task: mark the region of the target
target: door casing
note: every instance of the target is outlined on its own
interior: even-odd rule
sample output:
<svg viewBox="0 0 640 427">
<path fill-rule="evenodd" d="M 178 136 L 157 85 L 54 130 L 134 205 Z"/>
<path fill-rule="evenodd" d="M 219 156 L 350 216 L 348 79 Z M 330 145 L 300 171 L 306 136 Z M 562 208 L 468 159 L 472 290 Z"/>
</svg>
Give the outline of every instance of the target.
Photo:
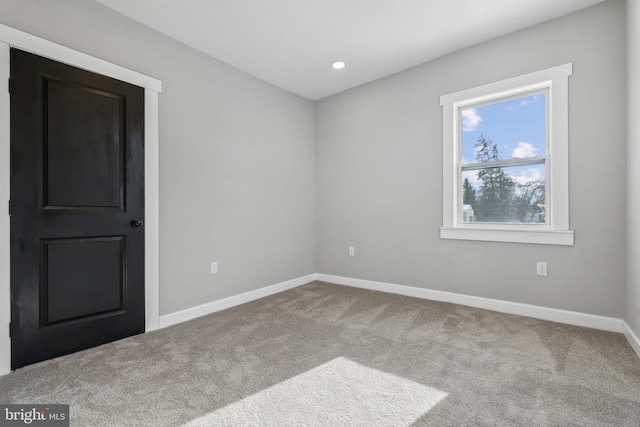
<svg viewBox="0 0 640 427">
<path fill-rule="evenodd" d="M 159 163 L 158 140 L 158 96 L 162 89 L 162 82 L 156 79 L 40 38 L 4 25 L 0 23 L 0 376 L 9 373 L 11 364 L 11 342 L 9 334 L 9 326 L 11 315 L 10 292 L 10 218 L 8 214 L 8 204 L 10 197 L 10 98 L 8 90 L 8 81 L 10 73 L 10 48 L 15 47 L 60 62 L 140 86 L 145 89 L 145 290 L 145 327 L 146 333 L 159 328 Z"/>
</svg>

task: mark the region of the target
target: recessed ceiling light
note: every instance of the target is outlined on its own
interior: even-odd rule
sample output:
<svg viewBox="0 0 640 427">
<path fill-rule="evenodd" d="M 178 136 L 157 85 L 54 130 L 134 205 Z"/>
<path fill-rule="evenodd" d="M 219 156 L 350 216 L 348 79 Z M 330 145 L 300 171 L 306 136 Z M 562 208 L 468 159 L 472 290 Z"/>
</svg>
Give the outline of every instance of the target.
<svg viewBox="0 0 640 427">
<path fill-rule="evenodd" d="M 341 61 L 333 61 L 330 66 L 334 69 L 337 70 L 343 69 L 346 65 L 345 62 Z"/>
</svg>

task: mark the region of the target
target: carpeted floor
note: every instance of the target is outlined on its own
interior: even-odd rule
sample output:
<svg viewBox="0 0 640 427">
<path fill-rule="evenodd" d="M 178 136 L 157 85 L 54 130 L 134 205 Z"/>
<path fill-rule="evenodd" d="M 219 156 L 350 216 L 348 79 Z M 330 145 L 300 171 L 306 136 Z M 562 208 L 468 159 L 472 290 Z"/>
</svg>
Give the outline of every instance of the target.
<svg viewBox="0 0 640 427">
<path fill-rule="evenodd" d="M 349 425 L 456 426 L 640 426 L 640 361 L 622 335 L 454 305 L 324 283 L 314 282 L 298 288 L 174 326 L 27 367 L 0 378 L 0 403 L 70 403 L 72 426 Z"/>
</svg>

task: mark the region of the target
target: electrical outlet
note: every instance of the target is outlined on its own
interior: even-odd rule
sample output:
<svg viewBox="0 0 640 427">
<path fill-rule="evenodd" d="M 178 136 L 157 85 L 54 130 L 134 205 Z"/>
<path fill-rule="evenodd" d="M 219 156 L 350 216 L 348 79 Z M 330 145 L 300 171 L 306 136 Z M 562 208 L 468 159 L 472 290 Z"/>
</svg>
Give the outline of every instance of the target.
<svg viewBox="0 0 640 427">
<path fill-rule="evenodd" d="M 210 273 L 213 274 L 217 274 L 218 272 L 218 263 L 216 262 L 211 262 L 210 269 Z"/>
<path fill-rule="evenodd" d="M 545 262 L 537 262 L 537 275 L 540 276 L 547 276 L 547 263 Z"/>
<path fill-rule="evenodd" d="M 349 247 L 349 256 L 355 256 L 355 248 L 353 247 Z"/>
</svg>

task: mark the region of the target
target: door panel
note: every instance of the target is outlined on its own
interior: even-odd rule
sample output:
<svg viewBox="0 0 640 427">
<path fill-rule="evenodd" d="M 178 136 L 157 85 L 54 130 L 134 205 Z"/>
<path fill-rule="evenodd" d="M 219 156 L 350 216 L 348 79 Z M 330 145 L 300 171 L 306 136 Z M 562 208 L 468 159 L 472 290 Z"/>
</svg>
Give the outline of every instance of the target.
<svg viewBox="0 0 640 427">
<path fill-rule="evenodd" d="M 44 141 L 44 209 L 83 207 L 102 207 L 123 209 L 124 198 L 123 191 L 124 135 L 121 136 L 125 102 L 121 95 L 112 94 L 87 87 L 43 78 L 45 105 L 45 118 L 46 130 Z M 85 142 L 92 141 L 91 145 Z"/>
<path fill-rule="evenodd" d="M 119 314 L 124 308 L 125 261 L 125 236 L 104 238 L 67 239 L 43 240 L 43 263 L 41 296 L 43 303 L 42 312 L 43 326 L 109 313 Z"/>
<path fill-rule="evenodd" d="M 12 369 L 139 333 L 144 332 L 144 226 L 132 226 L 133 219 L 144 219 L 144 89 L 17 50 L 11 49 L 11 286 L 12 314 Z"/>
</svg>

